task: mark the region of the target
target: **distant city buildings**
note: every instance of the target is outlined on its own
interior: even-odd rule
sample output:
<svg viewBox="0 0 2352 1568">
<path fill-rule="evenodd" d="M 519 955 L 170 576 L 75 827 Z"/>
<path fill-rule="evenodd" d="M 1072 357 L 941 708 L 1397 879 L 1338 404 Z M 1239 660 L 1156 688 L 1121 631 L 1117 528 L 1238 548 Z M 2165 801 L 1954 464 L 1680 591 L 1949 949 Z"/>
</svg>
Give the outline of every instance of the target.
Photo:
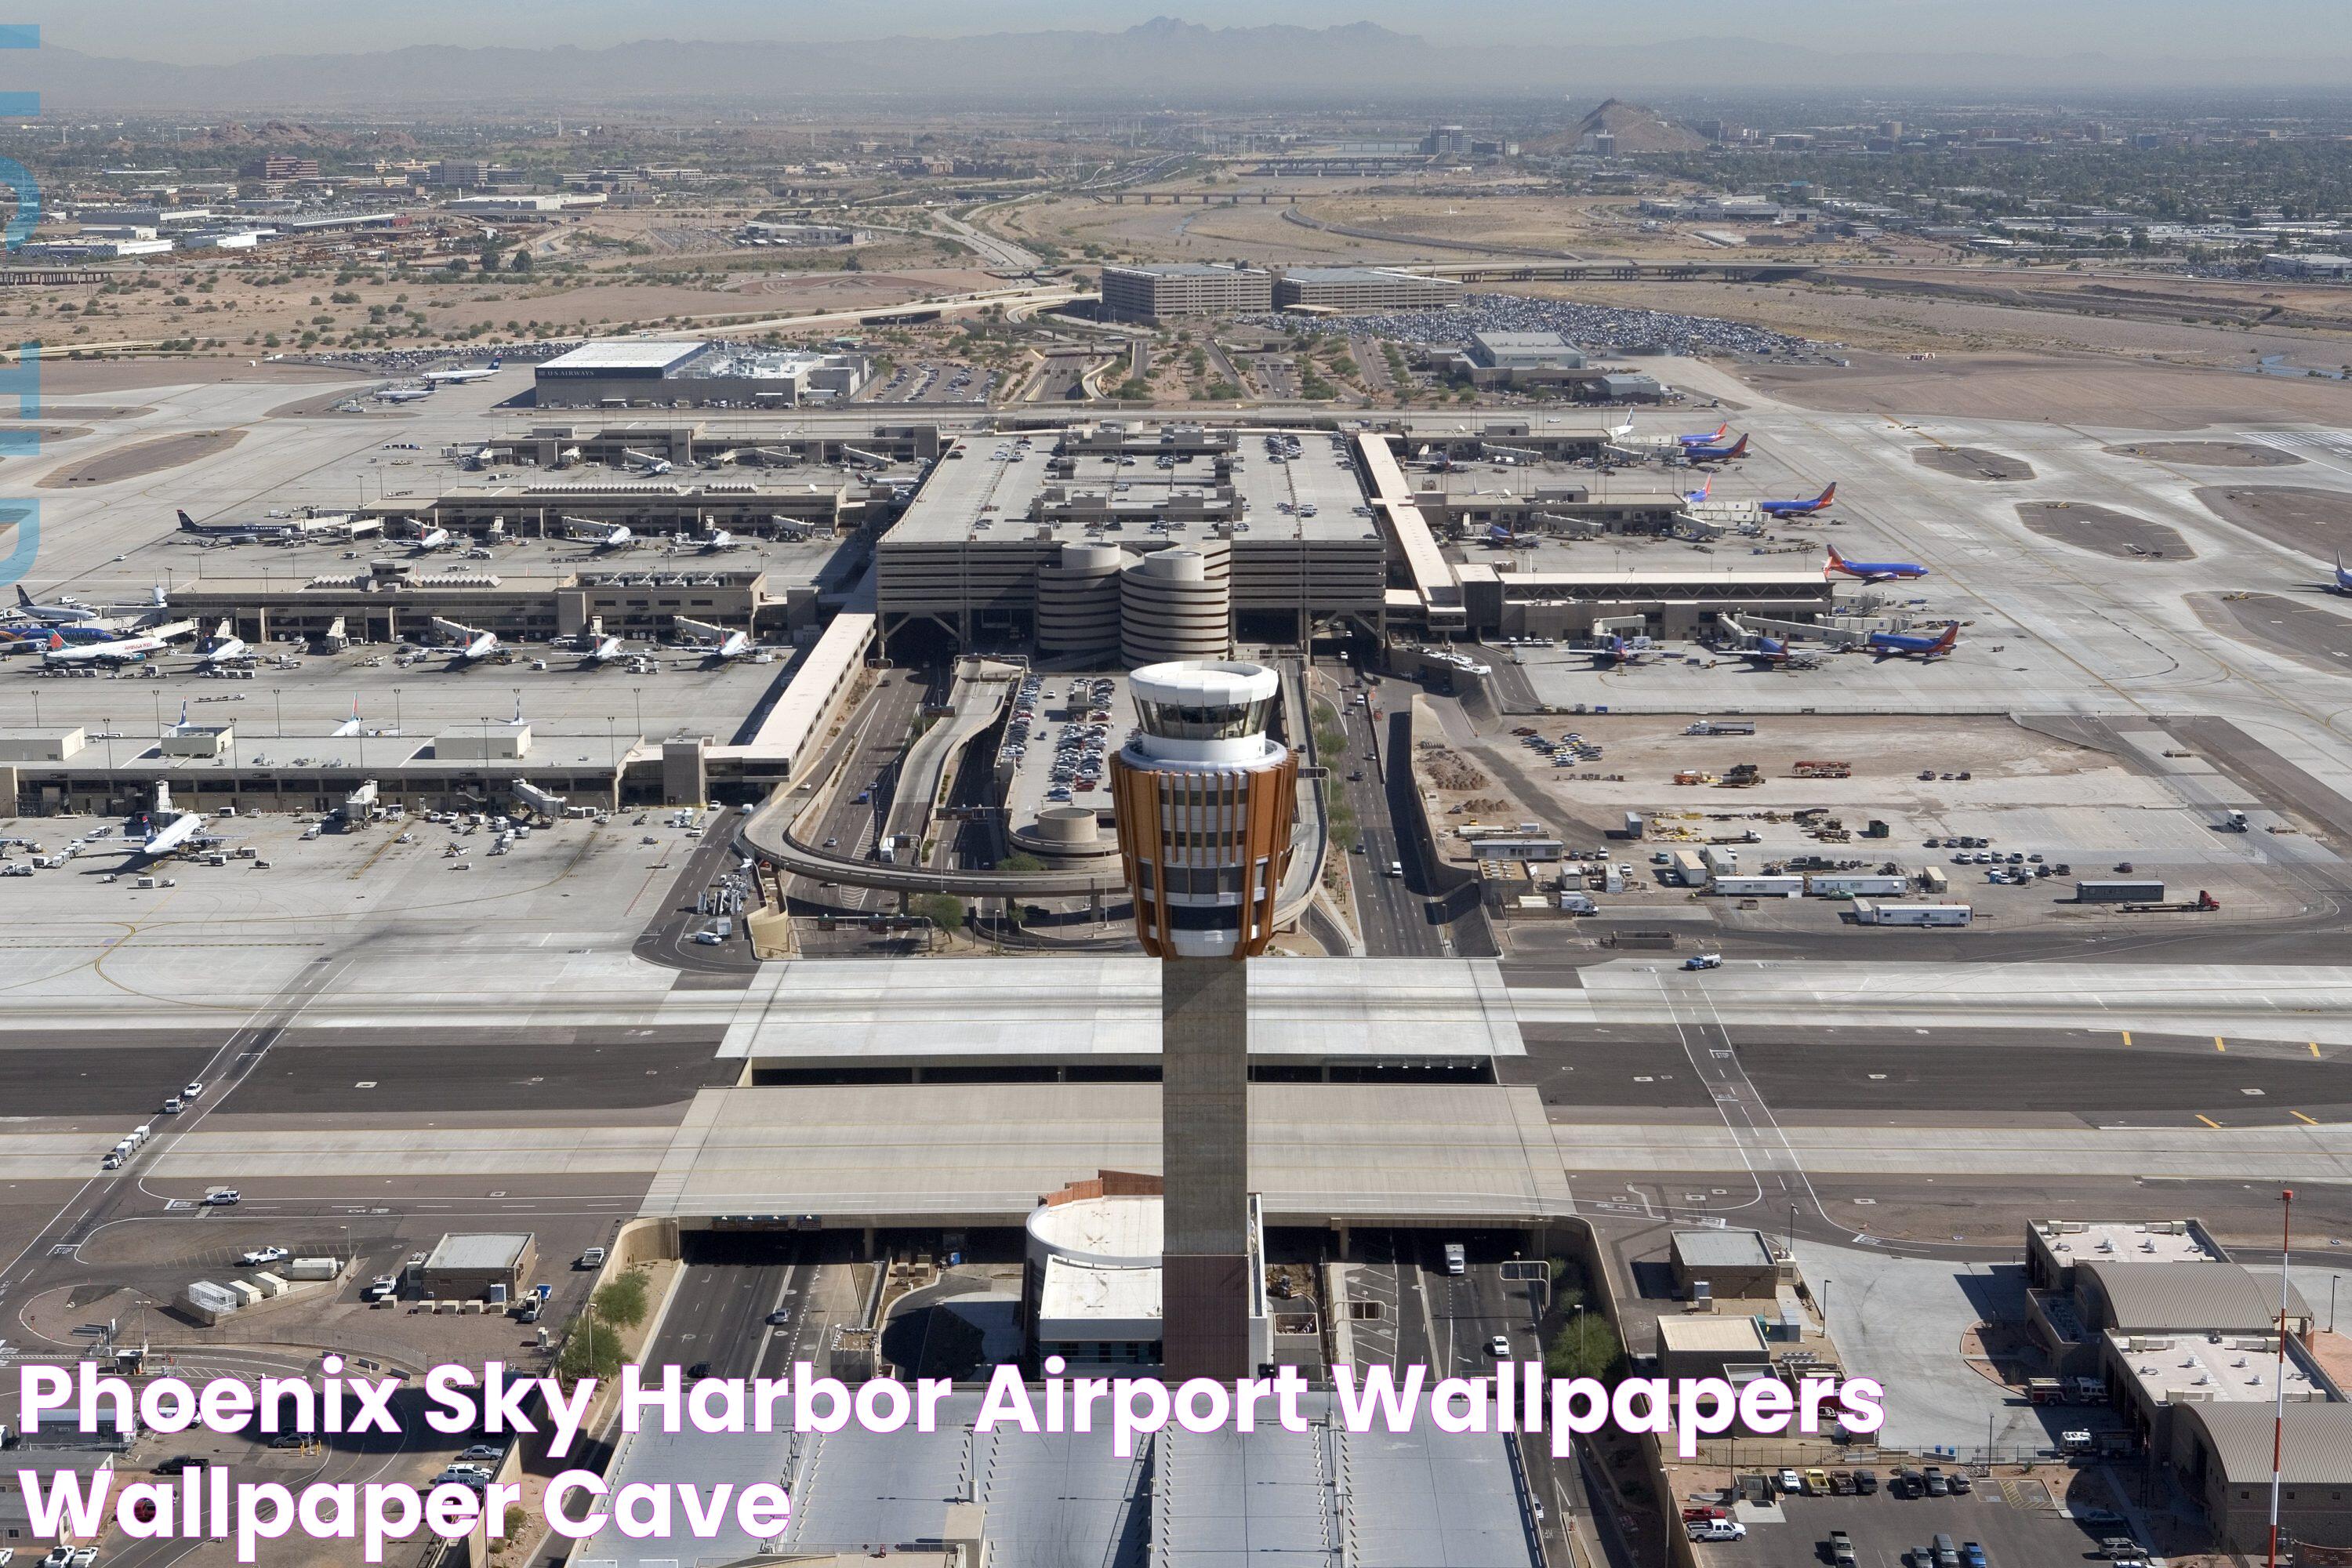
<svg viewBox="0 0 2352 1568">
<path fill-rule="evenodd" d="M 1104 266 L 1101 285 L 1104 315 L 1113 321 L 1150 323 L 1171 317 L 1243 314 L 1268 310 L 1274 304 L 1273 274 L 1256 268 L 1188 263 L 1143 266 Z"/>
</svg>

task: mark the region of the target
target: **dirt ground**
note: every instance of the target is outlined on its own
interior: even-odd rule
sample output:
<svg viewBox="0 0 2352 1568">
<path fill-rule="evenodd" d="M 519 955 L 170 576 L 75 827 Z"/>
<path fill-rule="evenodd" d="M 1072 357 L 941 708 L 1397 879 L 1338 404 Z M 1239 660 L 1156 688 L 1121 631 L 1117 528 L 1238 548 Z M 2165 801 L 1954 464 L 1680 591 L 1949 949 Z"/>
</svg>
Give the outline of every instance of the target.
<svg viewBox="0 0 2352 1568">
<path fill-rule="evenodd" d="M 2294 466 L 2305 461 L 2301 457 L 2275 447 L 2244 443 L 2224 442 L 2155 442 L 2110 447 L 2102 449 L 2108 455 L 2137 458 L 2154 462 L 2196 466 L 2236 468 L 2267 468 Z"/>
<path fill-rule="evenodd" d="M 359 415 L 338 412 L 336 405 L 345 402 L 356 395 L 350 389 L 339 389 L 294 401 L 272 409 L 264 416 L 268 419 L 331 417 L 340 419 L 364 417 L 396 419 L 413 419 L 415 415 L 394 405 L 377 403 L 362 395 Z"/>
<path fill-rule="evenodd" d="M 2197 489 L 2195 498 L 2226 521 L 2246 529 L 2275 543 L 2326 560 L 2352 542 L 2352 494 L 2294 487 L 2272 486 L 2235 488 L 2212 487 Z"/>
<path fill-rule="evenodd" d="M 2271 595 L 2227 595 L 2200 593 L 2188 596 L 2190 608 L 2209 629 L 2273 653 L 2322 673 L 2352 679 L 2352 620 L 2318 603 L 2306 603 Z"/>
<path fill-rule="evenodd" d="M 2352 420 L 2352 383 L 2252 374 L 2184 366 L 2106 361 L 2063 355 L 1939 355 L 1921 362 L 1855 353 L 1851 368 L 1733 364 L 1727 367 L 1754 387 L 1802 407 L 1900 416 L 1937 416 L 1978 420 L 2043 419 L 2068 425 L 2143 429 L 2201 430 L 2220 422 L 2289 421 L 2340 424 Z"/>
<path fill-rule="evenodd" d="M 246 432 L 242 428 L 195 432 L 139 443 L 101 453 L 57 470 L 38 481 L 41 489 L 58 489 L 83 484 L 104 483 L 163 471 L 230 448 L 242 440 Z"/>
<path fill-rule="evenodd" d="M 2180 533 L 2170 526 L 2094 504 L 2076 502 L 2020 502 L 2016 508 L 2021 521 L 2035 533 L 2063 543 L 2126 560 L 2191 560 L 2196 554 Z"/>
<path fill-rule="evenodd" d="M 2022 459 L 1982 448 L 1932 447 L 1913 448 L 1912 458 L 1921 465 L 1948 476 L 1990 481 L 2030 480 L 2036 476 L 2032 467 Z"/>
<path fill-rule="evenodd" d="M 151 407 L 95 405 L 58 405 L 45 401 L 36 412 L 43 417 L 60 420 L 102 422 L 140 417 L 154 412 Z"/>
<path fill-rule="evenodd" d="M 233 383 L 309 382 L 351 379 L 351 373 L 319 366 L 281 363 L 255 363 L 246 360 L 165 359 L 68 362 L 45 357 L 41 362 L 41 385 L 45 397 L 61 395 L 82 395 L 154 387 Z M 114 409 L 102 416 L 95 409 L 66 409 L 45 403 L 42 413 L 66 418 L 128 417 L 151 412 L 145 408 Z"/>
</svg>

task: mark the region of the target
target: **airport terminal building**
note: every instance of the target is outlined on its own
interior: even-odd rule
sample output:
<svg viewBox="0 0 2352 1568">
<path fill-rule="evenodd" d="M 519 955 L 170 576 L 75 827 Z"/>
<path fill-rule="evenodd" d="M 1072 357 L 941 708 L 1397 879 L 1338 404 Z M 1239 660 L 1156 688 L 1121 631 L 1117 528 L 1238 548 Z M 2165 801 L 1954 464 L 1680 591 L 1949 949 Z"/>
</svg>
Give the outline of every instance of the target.
<svg viewBox="0 0 2352 1568">
<path fill-rule="evenodd" d="M 879 634 L 896 654 L 927 639 L 945 650 L 1033 646 L 1044 657 L 1119 656 L 1125 664 L 1224 657 L 1237 641 L 1297 647 L 1315 637 L 1583 637 L 1600 622 L 1640 621 L 1660 634 L 1687 635 L 1727 611 L 1813 621 L 1832 612 L 1834 589 L 1818 569 L 1725 568 L 1686 554 L 1682 536 L 1713 536 L 1672 488 L 1596 486 L 1585 476 L 1507 468 L 1508 480 L 1409 468 L 1402 455 L 1453 444 L 1472 455 L 1510 440 L 1568 454 L 1607 439 L 1601 426 L 1534 432 L 1519 422 L 1499 433 L 1287 431 L 1109 421 L 952 443 L 875 551 Z M 1541 549 L 1491 556 L 1469 554 L 1461 544 L 1496 528 L 1541 531 Z M 1629 563 L 1613 544 L 1582 554 L 1578 542 L 1608 536 L 1654 541 L 1655 563 Z"/>
<path fill-rule="evenodd" d="M 862 353 L 755 349 L 709 342 L 627 341 L 589 342 L 535 367 L 535 399 L 541 407 L 785 407 L 849 399 L 870 380 L 871 365 Z"/>
</svg>

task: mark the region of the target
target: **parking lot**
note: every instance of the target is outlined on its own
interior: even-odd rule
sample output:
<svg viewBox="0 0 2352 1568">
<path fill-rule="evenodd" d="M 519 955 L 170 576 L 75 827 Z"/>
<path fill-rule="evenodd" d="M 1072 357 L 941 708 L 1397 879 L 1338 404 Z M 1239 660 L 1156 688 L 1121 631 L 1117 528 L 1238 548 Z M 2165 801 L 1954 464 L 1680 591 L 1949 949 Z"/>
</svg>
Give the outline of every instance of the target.
<svg viewBox="0 0 2352 1568">
<path fill-rule="evenodd" d="M 1123 675 L 1049 673 L 1030 676 L 1017 695 L 1006 731 L 1005 757 L 1014 767 L 1005 803 L 1009 819 L 1017 828 L 1028 826 L 1046 806 L 1069 805 L 1109 809 L 1108 758 L 1124 742 L 1136 721 L 1131 696 Z"/>
<path fill-rule="evenodd" d="M 1741 1568 L 1834 1568 L 1830 1532 L 1843 1530 L 1853 1542 L 1855 1568 L 1936 1568 L 1932 1544 L 1937 1533 L 1948 1534 L 1967 1565 L 1966 1545 L 1973 1542 L 1982 1549 L 1986 1568 L 2045 1568 L 2097 1555 L 2102 1537 L 2125 1532 L 2146 1536 L 2125 1524 L 2094 1524 L 2074 1515 L 2120 1502 L 2101 1474 L 2053 1466 L 2031 1475 L 1979 1478 L 1965 1496 L 1897 1497 L 1884 1484 L 1874 1496 L 1832 1497 L 1791 1496 L 1776 1500 L 1781 1520 L 1756 1519 L 1748 1523 L 1744 1540 L 1693 1544 L 1700 1564 L 1737 1564 Z M 1883 1484 L 1890 1471 L 1877 1466 Z"/>
<path fill-rule="evenodd" d="M 1910 879 L 1932 868 L 1946 884 L 1927 896 L 1970 904 L 1979 920 L 2015 925 L 2116 918 L 2116 906 L 2075 903 L 2078 884 L 2104 878 L 2163 881 L 2168 900 L 2191 900 L 2207 889 L 2234 916 L 2278 917 L 2302 908 L 2293 871 L 2326 874 L 2340 862 L 2294 818 L 2241 794 L 2221 774 L 2179 771 L 2195 761 L 2187 746 L 2156 729 L 2123 735 L 2121 755 L 1998 719 L 1759 715 L 1748 734 L 1692 736 L 1682 716 L 1609 713 L 1551 717 L 1514 725 L 1537 736 L 1491 731 L 1467 750 L 1489 776 L 1485 786 L 1442 796 L 1444 826 L 1503 820 L 1513 814 L 1451 807 L 1507 792 L 1520 814 L 1559 834 L 1566 847 L 1633 867 L 1629 894 L 1648 904 L 1690 899 L 1668 870 L 1674 852 L 1717 847 L 1736 853 L 1738 875 L 1834 871 L 1874 874 L 1888 864 Z M 1817 927 L 1836 922 L 1851 906 L 1832 900 L 1700 896 L 1690 914 L 1743 927 Z M 1644 816 L 1643 840 L 1621 839 L 1626 812 Z M 1572 731 L 1586 750 L 1557 761 L 1551 752 Z M 2226 831 L 2228 809 L 2243 807 L 2250 831 Z M 2128 917 L 2143 921 L 2195 918 L 2164 914 Z"/>
</svg>

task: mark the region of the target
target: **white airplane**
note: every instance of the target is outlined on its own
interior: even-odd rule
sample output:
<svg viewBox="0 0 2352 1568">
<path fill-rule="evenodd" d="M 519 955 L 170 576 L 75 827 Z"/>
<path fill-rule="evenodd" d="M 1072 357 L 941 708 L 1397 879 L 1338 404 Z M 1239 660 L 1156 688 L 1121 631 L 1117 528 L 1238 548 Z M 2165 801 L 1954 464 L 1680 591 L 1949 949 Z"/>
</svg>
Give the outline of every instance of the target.
<svg viewBox="0 0 2352 1568">
<path fill-rule="evenodd" d="M 100 618 L 101 612 L 69 595 L 61 595 L 53 602 L 45 605 L 33 599 L 23 585 L 16 586 L 17 606 L 11 618 L 51 625 L 66 625 L 78 624 Z"/>
<path fill-rule="evenodd" d="M 734 548 L 735 541 L 732 532 L 711 526 L 696 541 L 705 552 L 717 552 Z"/>
<path fill-rule="evenodd" d="M 615 549 L 628 546 L 634 540 L 633 531 L 625 524 L 568 517 L 561 520 L 562 525 L 572 539 L 591 543 L 600 549 Z"/>
<path fill-rule="evenodd" d="M 622 640 L 614 636 L 604 636 L 595 639 L 583 655 L 585 662 L 593 665 L 601 665 L 622 658 L 625 652 Z"/>
<path fill-rule="evenodd" d="M 197 663 L 204 667 L 219 667 L 251 658 L 252 655 L 247 644 L 234 635 L 230 619 L 223 618 L 218 624 L 215 636 L 197 650 Z"/>
<path fill-rule="evenodd" d="M 132 851 L 137 858 L 150 861 L 178 851 L 206 848 L 225 841 L 205 831 L 206 819 L 200 812 L 177 810 L 172 804 L 168 783 L 158 782 L 154 806 L 149 815 L 147 831 Z"/>
<path fill-rule="evenodd" d="M 487 367 L 478 366 L 425 372 L 421 378 L 430 385 L 446 384 L 462 384 L 488 379 L 499 370 L 503 360 L 495 356 Z"/>
<path fill-rule="evenodd" d="M 69 645 L 53 632 L 42 657 L 45 665 L 100 664 L 108 666 L 143 661 L 150 655 L 169 649 L 169 641 L 154 636 L 132 635 L 100 642 Z"/>
<path fill-rule="evenodd" d="M 455 651 L 456 662 L 469 663 L 487 658 L 499 647 L 498 636 L 493 632 L 482 631 L 473 635 L 471 638 Z"/>
<path fill-rule="evenodd" d="M 422 400 L 431 395 L 431 388 L 390 387 L 379 390 L 373 395 L 376 401 L 391 404 L 404 404 Z"/>
<path fill-rule="evenodd" d="M 742 631 L 735 631 L 730 633 L 710 651 L 714 659 L 721 661 L 730 660 L 750 651 L 751 643 L 749 634 Z"/>
<path fill-rule="evenodd" d="M 652 476 L 666 475 L 673 471 L 673 466 L 669 461 L 648 453 L 634 449 L 625 449 L 622 455 L 632 472 Z"/>
<path fill-rule="evenodd" d="M 447 547 L 452 542 L 452 537 L 446 529 L 433 526 L 418 536 L 415 543 L 415 549 L 416 553 L 429 553 Z"/>
</svg>

